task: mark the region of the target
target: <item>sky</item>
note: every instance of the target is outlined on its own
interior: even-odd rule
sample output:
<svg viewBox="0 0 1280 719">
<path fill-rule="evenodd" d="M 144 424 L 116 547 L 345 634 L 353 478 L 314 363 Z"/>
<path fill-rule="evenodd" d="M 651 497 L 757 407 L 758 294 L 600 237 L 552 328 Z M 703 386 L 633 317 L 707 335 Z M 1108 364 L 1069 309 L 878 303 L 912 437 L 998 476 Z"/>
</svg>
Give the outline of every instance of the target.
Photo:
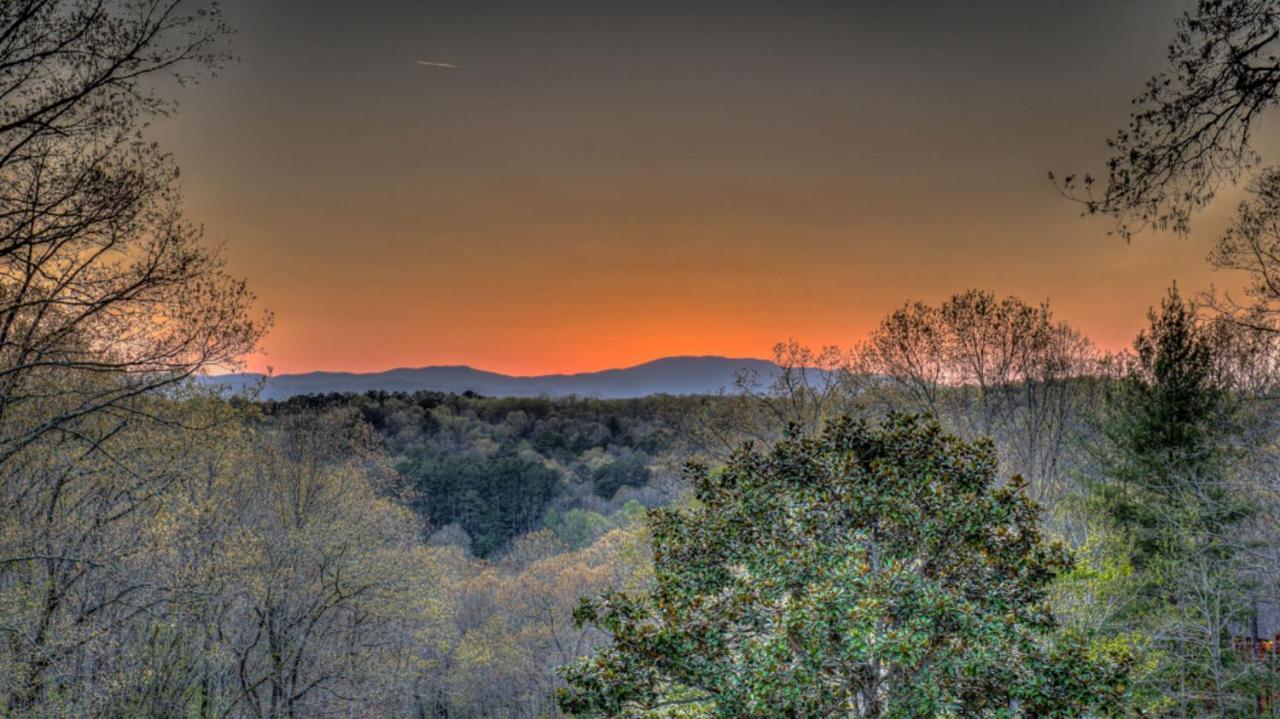
<svg viewBox="0 0 1280 719">
<path fill-rule="evenodd" d="M 852 346 L 893 309 L 910 300 L 935 302 L 972 287 L 1044 302 L 1107 350 L 1127 346 L 1172 280 L 1185 291 L 1240 284 L 1239 278 L 1211 270 L 1204 257 L 1239 193 L 1227 193 L 1194 223 L 1191 237 L 1146 233 L 1127 244 L 1057 194 L 1046 173 L 1099 172 L 1106 157 L 1105 139 L 1128 119 L 1129 99 L 1161 65 L 1182 2 L 1171 0 L 998 0 L 966 2 L 437 2 L 429 0 L 222 0 L 240 60 L 209 81 L 180 91 L 181 114 L 153 131 L 182 167 L 187 209 L 277 320 L 248 369 L 283 373 L 461 364 L 515 374 L 588 371 L 674 355 L 767 356 L 776 341 Z M 1264 124 L 1260 146 L 1280 150 Z"/>
</svg>

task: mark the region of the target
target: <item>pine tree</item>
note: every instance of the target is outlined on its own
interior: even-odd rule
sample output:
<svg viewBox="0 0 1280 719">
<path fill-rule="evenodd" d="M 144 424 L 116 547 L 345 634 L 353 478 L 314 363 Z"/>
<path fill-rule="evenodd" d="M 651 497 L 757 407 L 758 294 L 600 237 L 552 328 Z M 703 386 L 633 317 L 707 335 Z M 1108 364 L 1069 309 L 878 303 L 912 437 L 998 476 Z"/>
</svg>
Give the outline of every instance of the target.
<svg viewBox="0 0 1280 719">
<path fill-rule="evenodd" d="M 1135 343 L 1136 359 L 1109 399 L 1102 427 L 1101 477 L 1091 486 L 1091 506 L 1107 530 L 1118 536 L 1124 563 L 1132 568 L 1132 593 L 1114 631 L 1147 635 L 1154 649 L 1156 694 L 1167 697 L 1167 711 L 1180 716 L 1228 716 L 1251 707 L 1250 668 L 1232 649 L 1232 632 L 1245 624 L 1248 594 L 1237 568 L 1244 524 L 1251 507 L 1232 476 L 1233 464 L 1239 457 L 1237 405 L 1232 393 L 1215 371 L 1214 346 L 1197 322 L 1194 308 L 1172 289 Z"/>
</svg>

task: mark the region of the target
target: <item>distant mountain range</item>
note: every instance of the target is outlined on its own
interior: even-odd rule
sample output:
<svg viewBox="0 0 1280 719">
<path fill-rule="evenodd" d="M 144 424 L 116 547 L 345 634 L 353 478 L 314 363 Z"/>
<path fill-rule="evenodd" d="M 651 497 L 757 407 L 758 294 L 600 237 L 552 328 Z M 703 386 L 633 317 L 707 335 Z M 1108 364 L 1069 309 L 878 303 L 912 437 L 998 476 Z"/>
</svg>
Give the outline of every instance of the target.
<svg viewBox="0 0 1280 719">
<path fill-rule="evenodd" d="M 658 394 L 688 395 L 735 391 L 735 376 L 743 371 L 754 372 L 764 382 L 771 380 L 780 368 L 767 360 L 711 356 L 685 356 L 664 358 L 631 367 L 583 373 L 533 376 L 513 376 L 462 366 L 433 366 L 418 368 L 402 368 L 373 373 L 316 372 L 270 376 L 253 373 L 230 374 L 208 377 L 205 381 L 240 391 L 265 381 L 260 397 L 264 399 L 282 399 L 299 394 L 338 393 L 363 393 L 368 391 L 409 392 L 424 390 L 459 393 L 470 391 L 487 396 L 503 397 L 564 396 L 573 395 L 600 398 L 630 398 Z"/>
</svg>

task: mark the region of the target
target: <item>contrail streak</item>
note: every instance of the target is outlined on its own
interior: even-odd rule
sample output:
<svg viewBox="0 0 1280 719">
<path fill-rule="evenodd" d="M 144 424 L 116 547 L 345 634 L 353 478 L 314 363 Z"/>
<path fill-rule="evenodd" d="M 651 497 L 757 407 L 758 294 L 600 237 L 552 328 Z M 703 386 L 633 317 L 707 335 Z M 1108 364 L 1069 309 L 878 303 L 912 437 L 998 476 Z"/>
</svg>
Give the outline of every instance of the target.
<svg viewBox="0 0 1280 719">
<path fill-rule="evenodd" d="M 452 69 L 460 69 L 461 66 L 452 63 L 421 60 L 417 60 L 415 64 L 422 66 Z"/>
</svg>

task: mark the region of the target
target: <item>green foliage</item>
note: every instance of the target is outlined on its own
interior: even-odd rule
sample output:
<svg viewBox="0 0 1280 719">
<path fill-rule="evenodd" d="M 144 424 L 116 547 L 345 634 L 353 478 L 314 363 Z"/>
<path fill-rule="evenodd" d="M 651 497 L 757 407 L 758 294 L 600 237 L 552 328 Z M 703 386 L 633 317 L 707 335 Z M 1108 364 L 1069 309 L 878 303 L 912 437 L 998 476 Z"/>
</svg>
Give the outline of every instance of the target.
<svg viewBox="0 0 1280 719">
<path fill-rule="evenodd" d="M 439 452 L 424 452 L 401 464 L 398 469 L 416 480 L 416 485 L 422 494 L 415 506 L 435 527 L 457 523 L 472 537 L 474 549 L 479 556 L 486 556 L 532 525 L 549 499 L 556 494 L 559 473 L 539 462 L 506 452 L 489 457 L 479 457 Z"/>
<path fill-rule="evenodd" d="M 562 513 L 555 510 L 549 510 L 542 524 L 562 543 L 571 550 L 578 550 L 586 547 L 614 528 L 626 529 L 635 527 L 644 521 L 648 511 L 638 501 L 630 500 L 611 516 L 607 517 L 598 513 L 578 508 L 574 508 Z"/>
<path fill-rule="evenodd" d="M 1092 561 L 1101 574 L 1094 580 L 1124 594 L 1099 630 L 1101 636 L 1146 636 L 1145 663 L 1153 665 L 1145 678 L 1146 690 L 1175 714 L 1247 715 L 1253 708 L 1252 684 L 1257 669 L 1232 648 L 1232 635 L 1246 625 L 1251 585 L 1239 562 L 1253 505 L 1232 472 L 1241 455 L 1237 402 L 1216 372 L 1215 345 L 1197 323 L 1193 309 L 1174 290 L 1166 298 L 1159 313 L 1151 312 L 1151 326 L 1135 341 L 1136 361 L 1110 398 L 1102 430 L 1101 476 L 1090 485 L 1089 512 L 1101 525 L 1094 530 L 1108 537 L 1106 550 Z"/>
<path fill-rule="evenodd" d="M 607 499 L 612 497 L 623 486 L 640 487 L 648 483 L 650 475 L 646 462 L 646 457 L 643 453 L 625 450 L 608 462 L 597 468 L 593 473 L 594 490 L 597 495 Z"/>
<path fill-rule="evenodd" d="M 400 472 L 410 480 L 414 508 L 434 530 L 456 523 L 472 540 L 470 547 L 478 556 L 488 557 L 505 549 L 518 534 L 537 530 L 549 510 L 561 515 L 576 509 L 581 510 L 571 521 L 581 524 L 587 512 L 605 516 L 630 497 L 645 496 L 647 505 L 668 499 L 649 487 L 666 466 L 676 466 L 683 450 L 676 431 L 695 399 L 674 397 L 614 400 L 527 398 L 492 398 L 431 392 L 401 393 L 371 392 L 364 395 L 312 395 L 262 403 L 267 416 L 281 417 L 337 408 L 356 410 L 377 432 Z M 569 530 L 568 546 L 581 547 L 604 530 L 582 526 Z"/>
<path fill-rule="evenodd" d="M 564 711 L 612 716 L 670 716 L 664 706 L 694 706 L 698 715 L 724 717 L 1009 715 L 1015 706 L 1034 716 L 1069 716 L 1091 707 L 1102 710 L 1127 691 L 1124 655 L 1097 656 L 1082 642 L 1058 636 L 1046 603 L 1049 585 L 1070 563 L 1064 550 L 1045 541 L 1037 525 L 1037 507 L 1024 495 L 1020 479 L 998 489 L 991 443 L 970 444 L 943 434 L 935 422 L 893 415 L 881 429 L 841 418 L 817 438 L 790 437 L 765 454 L 747 444 L 722 471 L 691 470 L 697 500 L 689 507 L 656 510 L 652 517 L 656 585 L 649 594 L 615 592 L 582 602 L 577 621 L 599 626 L 613 635 L 613 646 L 561 670 L 569 686 L 559 696 Z"/>
<path fill-rule="evenodd" d="M 575 508 L 561 514 L 553 510 L 549 512 L 543 523 L 559 540 L 572 549 L 580 549 L 588 545 L 613 527 L 609 519 L 597 513 Z"/>
<path fill-rule="evenodd" d="M 648 512 L 645 507 L 636 500 L 629 500 L 617 511 L 616 520 L 622 526 L 633 526 L 646 520 Z"/>
<path fill-rule="evenodd" d="M 1234 454 L 1232 438 L 1239 430 L 1234 418 L 1234 400 L 1215 375 L 1212 346 L 1196 326 L 1193 308 L 1182 301 L 1174 289 L 1165 300 L 1160 314 L 1151 313 L 1151 327 L 1136 340 L 1137 362 L 1110 398 L 1103 434 L 1107 448 L 1103 460 L 1104 479 L 1093 486 L 1098 511 L 1132 536 L 1131 562 L 1139 572 L 1162 560 L 1185 558 L 1196 546 L 1244 519 L 1249 507 L 1233 495 L 1226 480 Z"/>
<path fill-rule="evenodd" d="M 1075 561 L 1071 570 L 1060 576 L 1053 586 L 1053 607 L 1062 627 L 1097 656 L 1125 656 L 1129 658 L 1129 692 L 1117 701 L 1116 714 L 1143 715 L 1157 714 L 1169 705 L 1169 698 L 1159 690 L 1155 677 L 1161 662 L 1160 652 L 1146 632 L 1126 627 L 1116 620 L 1130 610 L 1138 581 L 1120 536 L 1103 526 L 1096 525 L 1089 528 L 1087 541 L 1075 550 Z"/>
</svg>

